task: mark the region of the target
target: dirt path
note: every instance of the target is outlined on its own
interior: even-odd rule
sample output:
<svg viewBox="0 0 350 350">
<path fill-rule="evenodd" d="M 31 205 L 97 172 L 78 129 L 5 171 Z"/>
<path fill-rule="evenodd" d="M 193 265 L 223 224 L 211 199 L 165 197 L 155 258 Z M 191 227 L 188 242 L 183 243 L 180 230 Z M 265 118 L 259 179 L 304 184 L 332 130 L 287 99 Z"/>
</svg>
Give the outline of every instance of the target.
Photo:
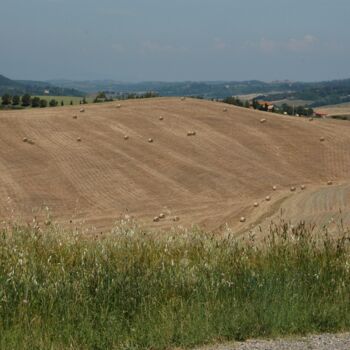
<svg viewBox="0 0 350 350">
<path fill-rule="evenodd" d="M 346 334 L 334 335 L 328 334 L 307 336 L 302 338 L 270 340 L 252 340 L 242 343 L 235 343 L 223 345 L 205 347 L 200 350 L 350 350 L 350 333 L 344 333 Z"/>
</svg>

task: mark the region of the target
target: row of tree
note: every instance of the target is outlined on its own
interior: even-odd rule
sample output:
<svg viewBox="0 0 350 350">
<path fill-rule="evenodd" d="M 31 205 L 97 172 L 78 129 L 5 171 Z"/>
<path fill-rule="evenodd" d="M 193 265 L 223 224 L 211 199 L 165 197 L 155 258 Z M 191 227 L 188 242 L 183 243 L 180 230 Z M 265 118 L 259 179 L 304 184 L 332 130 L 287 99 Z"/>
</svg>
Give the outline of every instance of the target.
<svg viewBox="0 0 350 350">
<path fill-rule="evenodd" d="M 303 106 L 292 106 L 285 103 L 278 107 L 273 105 L 272 109 L 268 109 L 271 104 L 265 103 L 265 104 L 260 102 L 256 99 L 253 99 L 251 102 L 247 101 L 243 101 L 235 97 L 228 97 L 222 100 L 224 101 L 222 102 L 234 105 L 247 108 L 251 108 L 263 111 L 270 111 L 270 112 L 283 114 L 305 116 L 309 117 L 314 115 L 314 109 Z"/>
<path fill-rule="evenodd" d="M 17 96 L 19 95 L 12 96 L 8 94 L 4 94 L 2 97 L 2 101 L 1 105 L 5 107 L 26 107 L 39 108 L 37 107 L 44 108 L 49 106 L 51 107 L 55 107 L 59 105 L 64 106 L 64 102 L 63 100 L 60 102 L 52 98 L 51 100 L 43 99 L 26 94 L 22 96 Z M 80 101 L 80 104 L 87 104 L 85 97 Z M 70 101 L 70 105 L 73 105 L 73 101 Z"/>
<path fill-rule="evenodd" d="M 147 91 L 149 92 L 141 93 L 119 93 L 116 98 L 118 100 L 139 99 L 150 98 L 159 97 L 158 93 L 151 91 Z M 109 102 L 115 100 L 110 96 L 113 93 L 105 91 L 107 92 L 103 91 L 97 94 L 93 102 L 96 103 L 105 102 Z"/>
</svg>

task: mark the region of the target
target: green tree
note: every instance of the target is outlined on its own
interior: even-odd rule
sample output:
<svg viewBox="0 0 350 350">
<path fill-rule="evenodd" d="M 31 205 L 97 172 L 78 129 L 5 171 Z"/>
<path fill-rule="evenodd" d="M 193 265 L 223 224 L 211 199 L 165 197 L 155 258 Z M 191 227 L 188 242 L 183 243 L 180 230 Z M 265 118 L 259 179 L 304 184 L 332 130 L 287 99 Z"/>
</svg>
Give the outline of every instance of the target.
<svg viewBox="0 0 350 350">
<path fill-rule="evenodd" d="M 55 107 L 59 104 L 58 103 L 55 99 L 51 99 L 49 103 L 49 106 L 51 107 Z"/>
<path fill-rule="evenodd" d="M 14 95 L 16 96 L 13 96 L 12 103 L 13 106 L 18 106 L 20 103 L 20 97 L 18 95 Z"/>
<path fill-rule="evenodd" d="M 61 100 L 61 106 L 64 106 L 64 102 L 65 101 Z"/>
<path fill-rule="evenodd" d="M 46 108 L 47 106 L 47 100 L 43 99 L 41 99 L 40 102 L 40 108 Z"/>
<path fill-rule="evenodd" d="M 4 94 L 2 97 L 2 105 L 7 106 L 11 104 L 12 98 L 9 94 Z"/>
<path fill-rule="evenodd" d="M 73 101 L 71 99 L 70 104 L 71 105 L 73 105 Z"/>
<path fill-rule="evenodd" d="M 31 96 L 28 94 L 26 94 L 22 96 L 22 106 L 26 107 L 31 105 Z"/>
<path fill-rule="evenodd" d="M 33 108 L 41 107 L 40 106 L 40 98 L 38 97 L 34 97 L 31 102 L 32 109 Z"/>
</svg>

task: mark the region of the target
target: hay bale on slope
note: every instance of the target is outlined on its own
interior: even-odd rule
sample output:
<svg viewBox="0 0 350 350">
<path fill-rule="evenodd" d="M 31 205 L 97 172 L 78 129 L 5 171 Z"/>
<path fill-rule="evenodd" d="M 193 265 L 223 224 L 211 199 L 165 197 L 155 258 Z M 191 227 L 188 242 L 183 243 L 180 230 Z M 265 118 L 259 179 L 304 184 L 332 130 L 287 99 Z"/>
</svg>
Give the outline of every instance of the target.
<svg viewBox="0 0 350 350">
<path fill-rule="evenodd" d="M 196 134 L 196 132 L 194 131 L 188 131 L 187 134 L 187 136 L 195 136 Z"/>
</svg>

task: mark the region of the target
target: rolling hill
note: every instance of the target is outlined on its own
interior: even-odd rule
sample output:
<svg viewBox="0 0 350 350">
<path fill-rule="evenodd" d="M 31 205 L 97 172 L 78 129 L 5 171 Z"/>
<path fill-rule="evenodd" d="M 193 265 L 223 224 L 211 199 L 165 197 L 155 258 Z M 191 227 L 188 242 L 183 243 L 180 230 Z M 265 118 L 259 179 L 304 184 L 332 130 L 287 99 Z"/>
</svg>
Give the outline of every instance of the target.
<svg viewBox="0 0 350 350">
<path fill-rule="evenodd" d="M 84 96 L 84 93 L 72 88 L 66 88 L 58 87 L 54 85 L 47 82 L 36 81 L 16 80 L 12 80 L 0 74 L 0 96 L 4 94 L 17 95 L 29 94 L 32 95 L 43 95 L 45 90 L 50 90 L 50 95 L 54 96 L 56 95 L 63 96 Z"/>
<path fill-rule="evenodd" d="M 350 125 L 347 121 L 315 120 L 311 122 L 306 119 L 281 116 L 202 100 L 171 98 L 149 99 L 124 101 L 119 109 L 117 103 L 89 105 L 82 114 L 77 106 L 51 109 L 0 112 L 0 211 L 2 220 L 13 218 L 27 221 L 36 216 L 43 216 L 45 207 L 49 207 L 55 220 L 66 226 L 76 225 L 93 226 L 100 230 L 109 230 L 116 220 L 128 214 L 147 227 L 166 228 L 176 225 L 189 226 L 195 223 L 206 229 L 221 230 L 227 222 L 238 234 L 267 223 L 283 209 L 286 217 L 296 221 L 303 220 L 329 222 L 338 215 L 341 208 L 345 223 L 350 223 Z M 167 216 L 159 222 L 153 222 L 153 218 L 162 212 Z M 196 136 L 187 136 L 188 131 L 196 131 Z M 239 222 L 242 215 L 247 219 L 244 223 Z M 296 186 L 295 192 L 290 191 L 291 186 Z M 23 143 L 23 138 L 34 141 Z M 270 202 L 264 199 L 270 195 Z M 326 185 L 331 179 L 332 185 Z M 301 185 L 307 186 L 303 191 Z"/>
</svg>

